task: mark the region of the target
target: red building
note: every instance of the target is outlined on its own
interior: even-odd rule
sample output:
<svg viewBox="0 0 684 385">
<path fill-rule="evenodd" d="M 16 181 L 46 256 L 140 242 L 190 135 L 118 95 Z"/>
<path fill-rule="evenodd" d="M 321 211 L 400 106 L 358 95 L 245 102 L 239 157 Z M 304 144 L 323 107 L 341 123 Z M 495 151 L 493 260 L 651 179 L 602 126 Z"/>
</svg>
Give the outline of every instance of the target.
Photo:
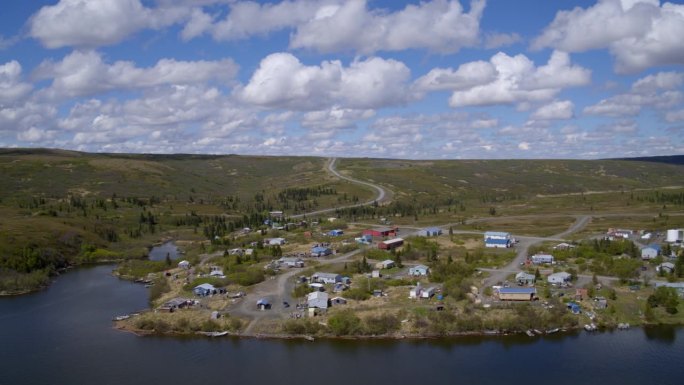
<svg viewBox="0 0 684 385">
<path fill-rule="evenodd" d="M 378 244 L 378 248 L 384 250 L 389 250 L 402 246 L 404 241 L 402 238 L 395 238 L 386 241 L 380 242 Z"/>
<path fill-rule="evenodd" d="M 374 237 L 388 237 L 392 236 L 392 237 L 396 236 L 398 232 L 398 228 L 396 227 L 391 228 L 385 227 L 381 228 L 373 229 L 367 229 L 363 231 L 363 235 L 370 235 Z"/>
</svg>

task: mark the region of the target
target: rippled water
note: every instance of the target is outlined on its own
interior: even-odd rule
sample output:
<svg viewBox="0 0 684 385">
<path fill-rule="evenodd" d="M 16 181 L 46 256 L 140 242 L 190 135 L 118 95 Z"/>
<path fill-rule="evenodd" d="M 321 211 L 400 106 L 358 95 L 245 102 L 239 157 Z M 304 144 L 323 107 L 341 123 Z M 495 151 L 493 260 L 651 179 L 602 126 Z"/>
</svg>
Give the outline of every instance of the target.
<svg viewBox="0 0 684 385">
<path fill-rule="evenodd" d="M 323 383 L 328 384 L 407 384 L 438 383 L 453 384 L 499 384 L 521 382 L 565 384 L 681 384 L 683 372 L 681 360 L 684 356 L 683 329 L 661 328 L 590 334 L 583 332 L 539 338 L 523 336 L 497 337 L 464 337 L 445 340 L 397 341 L 279 341 L 275 340 L 139 337 L 112 329 L 111 317 L 146 307 L 146 290 L 143 286 L 119 280 L 110 275 L 113 266 L 98 266 L 74 270 L 62 276 L 46 291 L 26 296 L 0 299 L 0 384 L 267 384 Z"/>
</svg>

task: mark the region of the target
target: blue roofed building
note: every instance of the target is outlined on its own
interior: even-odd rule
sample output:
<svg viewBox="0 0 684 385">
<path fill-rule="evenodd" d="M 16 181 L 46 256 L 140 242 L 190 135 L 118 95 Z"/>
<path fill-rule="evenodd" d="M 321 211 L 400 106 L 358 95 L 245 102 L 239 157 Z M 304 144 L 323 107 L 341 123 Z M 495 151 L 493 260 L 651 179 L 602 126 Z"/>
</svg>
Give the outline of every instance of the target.
<svg viewBox="0 0 684 385">
<path fill-rule="evenodd" d="M 335 230 L 330 230 L 328 233 L 329 236 L 340 236 L 344 234 L 344 231 L 340 229 L 333 229 Z"/>
<path fill-rule="evenodd" d="M 311 249 L 311 255 L 315 257 L 319 257 L 326 256 L 332 254 L 332 250 L 330 248 L 322 246 L 316 246 Z"/>
<path fill-rule="evenodd" d="M 489 231 L 484 234 L 484 239 L 485 247 L 492 248 L 505 248 L 512 247 L 513 242 L 510 233 L 504 232 L 497 232 Z"/>
<path fill-rule="evenodd" d="M 194 294 L 200 296 L 206 296 L 214 293 L 215 289 L 216 288 L 212 285 L 208 283 L 204 283 L 195 287 L 193 290 Z"/>
<path fill-rule="evenodd" d="M 641 249 L 641 258 L 644 260 L 648 260 L 656 258 L 661 252 L 661 248 L 660 245 L 655 244 L 651 244 Z"/>
</svg>

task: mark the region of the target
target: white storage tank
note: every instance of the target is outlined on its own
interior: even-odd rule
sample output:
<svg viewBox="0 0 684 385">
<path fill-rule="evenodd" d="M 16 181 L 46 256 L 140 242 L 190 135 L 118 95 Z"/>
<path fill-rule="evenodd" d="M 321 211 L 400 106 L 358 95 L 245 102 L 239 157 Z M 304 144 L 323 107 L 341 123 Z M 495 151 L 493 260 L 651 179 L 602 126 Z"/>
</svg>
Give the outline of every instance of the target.
<svg viewBox="0 0 684 385">
<path fill-rule="evenodd" d="M 681 242 L 684 240 L 684 229 L 668 229 L 667 232 L 666 241 L 670 243 Z"/>
</svg>

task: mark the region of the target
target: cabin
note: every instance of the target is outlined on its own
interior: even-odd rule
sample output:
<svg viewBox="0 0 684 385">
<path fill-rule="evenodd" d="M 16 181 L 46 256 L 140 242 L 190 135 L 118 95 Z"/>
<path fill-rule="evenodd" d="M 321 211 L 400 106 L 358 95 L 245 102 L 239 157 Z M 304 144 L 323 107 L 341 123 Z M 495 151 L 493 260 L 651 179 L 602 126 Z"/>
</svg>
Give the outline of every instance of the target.
<svg viewBox="0 0 684 385">
<path fill-rule="evenodd" d="M 323 292 L 317 292 L 312 292 L 307 295 L 307 302 L 308 308 L 326 309 L 330 306 L 329 301 L 329 297 L 327 293 Z"/>
<path fill-rule="evenodd" d="M 512 239 L 510 233 L 504 232 L 497 232 L 489 231 L 484 233 L 484 239 L 485 247 L 492 248 L 507 248 L 512 247 Z"/>
<path fill-rule="evenodd" d="M 399 247 L 403 245 L 404 241 L 402 238 L 395 238 L 390 240 L 384 241 L 378 243 L 378 248 L 384 250 L 391 250 Z"/>
<path fill-rule="evenodd" d="M 388 269 L 392 268 L 396 266 L 396 263 L 392 260 L 388 260 L 390 259 L 376 263 L 375 265 L 376 269 Z"/>
<path fill-rule="evenodd" d="M 510 287 L 506 288 L 498 288 L 498 296 L 501 301 L 533 301 L 536 297 L 536 288 L 515 288 Z"/>
<path fill-rule="evenodd" d="M 412 276 L 427 276 L 429 273 L 429 267 L 424 265 L 418 265 L 409 268 L 409 275 Z"/>
<path fill-rule="evenodd" d="M 382 228 L 371 229 L 367 229 L 362 232 L 363 235 L 369 235 L 372 237 L 388 237 L 392 236 L 395 237 L 398 233 L 398 228 L 394 227 L 391 228 L 387 227 L 380 227 Z"/>
<path fill-rule="evenodd" d="M 216 288 L 212 285 L 208 283 L 205 283 L 194 287 L 193 291 L 195 295 L 200 296 L 207 296 L 212 294 L 216 292 Z"/>
<path fill-rule="evenodd" d="M 328 247 L 320 246 L 316 246 L 311 249 L 311 256 L 316 257 L 321 257 L 326 256 L 332 254 L 332 250 Z"/>
<path fill-rule="evenodd" d="M 554 273 L 549 275 L 547 278 L 547 282 L 551 284 L 563 284 L 571 280 L 572 276 L 570 273 L 564 272 L 557 272 L 559 273 Z"/>
<path fill-rule="evenodd" d="M 536 278 L 534 274 L 532 274 L 524 272 L 520 272 L 516 274 L 515 278 L 516 282 L 520 285 L 534 285 L 536 280 Z"/>
<path fill-rule="evenodd" d="M 430 227 L 421 230 L 418 232 L 418 236 L 427 237 L 433 237 L 437 236 L 442 235 L 442 229 L 437 227 Z"/>
<path fill-rule="evenodd" d="M 651 244 L 641 249 L 641 256 L 642 260 L 650 260 L 655 258 L 660 254 L 661 250 L 660 246 L 656 244 Z"/>
<path fill-rule="evenodd" d="M 277 260 L 278 265 L 283 266 L 290 268 L 299 268 L 304 267 L 304 262 L 302 259 L 293 257 L 284 257 Z"/>
<path fill-rule="evenodd" d="M 342 276 L 339 274 L 329 273 L 317 272 L 312 275 L 311 280 L 312 281 L 316 283 L 330 284 L 334 284 L 342 281 Z"/>
<path fill-rule="evenodd" d="M 548 254 L 535 254 L 530 258 L 533 264 L 537 265 L 546 264 L 553 264 L 554 262 L 554 258 L 552 255 Z"/>
</svg>

